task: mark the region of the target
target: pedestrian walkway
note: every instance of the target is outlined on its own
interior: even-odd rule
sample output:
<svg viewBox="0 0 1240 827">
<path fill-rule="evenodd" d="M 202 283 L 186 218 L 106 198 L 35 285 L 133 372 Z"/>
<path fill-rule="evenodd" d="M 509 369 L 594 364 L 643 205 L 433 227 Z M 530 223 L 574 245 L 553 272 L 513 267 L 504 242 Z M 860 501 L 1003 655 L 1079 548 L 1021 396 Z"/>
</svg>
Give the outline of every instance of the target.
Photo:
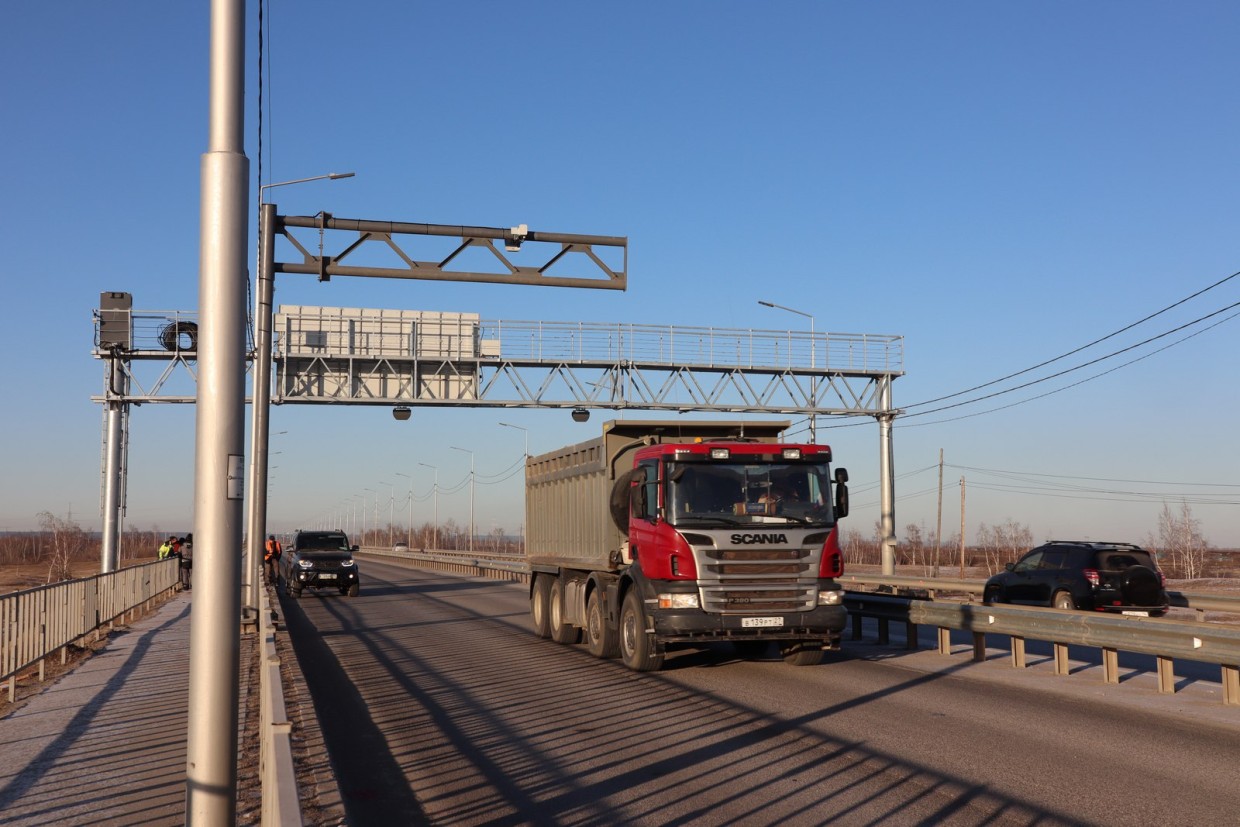
<svg viewBox="0 0 1240 827">
<path fill-rule="evenodd" d="M 151 614 L 111 634 L 108 645 L 0 722 L 0 825 L 103 824 L 183 825 L 185 821 L 185 782 L 191 592 L 181 592 Z"/>
</svg>

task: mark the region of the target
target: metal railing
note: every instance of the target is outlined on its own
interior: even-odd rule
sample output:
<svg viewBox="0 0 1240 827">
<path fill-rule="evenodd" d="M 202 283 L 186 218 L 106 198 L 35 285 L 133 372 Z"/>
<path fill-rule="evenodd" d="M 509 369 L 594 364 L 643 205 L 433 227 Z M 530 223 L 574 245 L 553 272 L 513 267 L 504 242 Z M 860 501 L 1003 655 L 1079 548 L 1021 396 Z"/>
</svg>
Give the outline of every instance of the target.
<svg viewBox="0 0 1240 827">
<path fill-rule="evenodd" d="M 16 677 L 21 672 L 38 664 L 40 681 L 44 676 L 44 659 L 60 650 L 63 664 L 69 645 L 175 587 L 178 581 L 178 560 L 171 559 L 129 567 L 91 577 L 66 581 L 0 596 L 0 680 L 7 680 L 10 703 L 16 699 Z"/>
<path fill-rule="evenodd" d="M 265 589 L 260 592 L 258 612 L 258 642 L 260 703 L 259 710 L 260 749 L 259 768 L 261 791 L 261 824 L 287 826 L 303 824 L 298 795 L 298 788 L 291 741 L 291 724 L 288 719 L 281 676 L 281 659 L 276 647 L 276 629 L 273 622 L 269 596 Z"/>
<path fill-rule="evenodd" d="M 1175 693 L 1174 660 L 1190 660 L 1220 666 L 1224 704 L 1240 704 L 1240 626 L 1191 620 L 1131 617 L 1035 607 L 983 606 L 970 600 L 983 592 L 983 581 L 897 576 L 846 575 L 838 580 L 846 586 L 869 589 L 882 588 L 889 592 L 847 591 L 846 604 L 853 621 L 853 638 L 859 640 L 863 618 L 879 620 L 879 643 L 887 643 L 889 623 L 904 624 L 909 647 L 917 646 L 917 625 L 929 625 L 937 629 L 938 650 L 951 655 L 950 630 L 961 630 L 972 634 L 974 660 L 985 660 L 985 634 L 998 634 L 1010 637 L 1012 666 L 1025 667 L 1025 641 L 1036 640 L 1052 643 L 1056 675 L 1069 675 L 1068 645 L 1101 648 L 1104 682 L 1119 684 L 1118 651 L 1152 655 L 1156 658 L 1159 692 Z M 364 553 L 397 558 L 452 573 L 528 581 L 529 570 L 523 559 L 470 555 L 441 551 L 431 554 L 365 548 Z M 1173 605 L 1195 609 L 1202 619 L 1206 610 L 1240 612 L 1240 599 L 1220 594 L 1169 592 Z M 970 601 L 937 599 L 946 595 L 966 595 Z M 924 594 L 926 598 L 906 596 L 910 592 Z"/>
</svg>

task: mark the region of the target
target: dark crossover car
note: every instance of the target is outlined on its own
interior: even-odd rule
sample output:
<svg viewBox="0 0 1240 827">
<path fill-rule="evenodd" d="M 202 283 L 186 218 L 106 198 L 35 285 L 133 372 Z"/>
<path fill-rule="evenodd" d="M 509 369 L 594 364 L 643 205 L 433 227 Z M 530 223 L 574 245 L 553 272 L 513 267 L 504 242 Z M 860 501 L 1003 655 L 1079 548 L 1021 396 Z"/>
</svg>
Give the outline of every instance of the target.
<svg viewBox="0 0 1240 827">
<path fill-rule="evenodd" d="M 1064 609 L 1084 609 L 1140 616 L 1162 616 L 1168 611 L 1169 603 L 1163 575 L 1149 551 L 1132 544 L 1107 542 L 1071 541 L 1051 541 L 1028 552 L 1021 559 L 985 581 L 983 603 L 1019 603 L 1048 606 Z"/>
<path fill-rule="evenodd" d="M 350 546 L 346 534 L 341 531 L 298 531 L 294 538 L 291 559 L 286 577 L 289 593 L 294 597 L 300 597 L 303 590 L 309 588 L 317 589 L 331 588 L 338 589 L 340 593 L 351 597 L 359 595 L 360 585 L 358 568 L 353 555 L 359 546 Z"/>
</svg>

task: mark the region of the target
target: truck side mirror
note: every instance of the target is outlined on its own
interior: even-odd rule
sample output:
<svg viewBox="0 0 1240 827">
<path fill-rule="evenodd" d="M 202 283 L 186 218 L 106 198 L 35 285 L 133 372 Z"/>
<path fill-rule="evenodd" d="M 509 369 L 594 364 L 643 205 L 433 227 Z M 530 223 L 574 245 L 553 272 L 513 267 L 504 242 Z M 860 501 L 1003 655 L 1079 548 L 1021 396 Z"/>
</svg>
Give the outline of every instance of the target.
<svg viewBox="0 0 1240 827">
<path fill-rule="evenodd" d="M 842 468 L 837 468 L 834 473 L 835 479 L 835 517 L 837 520 L 845 517 L 849 514 L 849 494 L 847 485 L 848 473 L 846 469 Z"/>
</svg>

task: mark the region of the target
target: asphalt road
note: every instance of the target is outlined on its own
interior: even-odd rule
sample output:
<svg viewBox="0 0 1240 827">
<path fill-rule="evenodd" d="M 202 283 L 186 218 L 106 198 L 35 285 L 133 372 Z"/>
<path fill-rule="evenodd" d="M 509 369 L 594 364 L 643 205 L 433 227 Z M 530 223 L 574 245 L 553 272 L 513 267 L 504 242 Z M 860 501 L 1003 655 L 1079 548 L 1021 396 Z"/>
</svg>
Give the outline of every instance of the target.
<svg viewBox="0 0 1240 827">
<path fill-rule="evenodd" d="M 351 825 L 702 825 L 939 824 L 963 825 L 1154 824 L 1232 825 L 1240 821 L 1240 711 L 1191 694 L 1161 697 L 1135 679 L 1110 687 L 1089 676 L 1048 677 L 1046 669 L 1013 670 L 998 662 L 971 664 L 965 659 L 846 641 L 845 650 L 818 667 L 792 668 L 776 658 L 744 662 L 726 646 L 674 653 L 661 672 L 640 674 L 532 635 L 524 585 L 428 572 L 366 560 L 361 597 L 351 599 L 327 592 L 284 601 L 286 618 L 316 707 Z"/>
</svg>

